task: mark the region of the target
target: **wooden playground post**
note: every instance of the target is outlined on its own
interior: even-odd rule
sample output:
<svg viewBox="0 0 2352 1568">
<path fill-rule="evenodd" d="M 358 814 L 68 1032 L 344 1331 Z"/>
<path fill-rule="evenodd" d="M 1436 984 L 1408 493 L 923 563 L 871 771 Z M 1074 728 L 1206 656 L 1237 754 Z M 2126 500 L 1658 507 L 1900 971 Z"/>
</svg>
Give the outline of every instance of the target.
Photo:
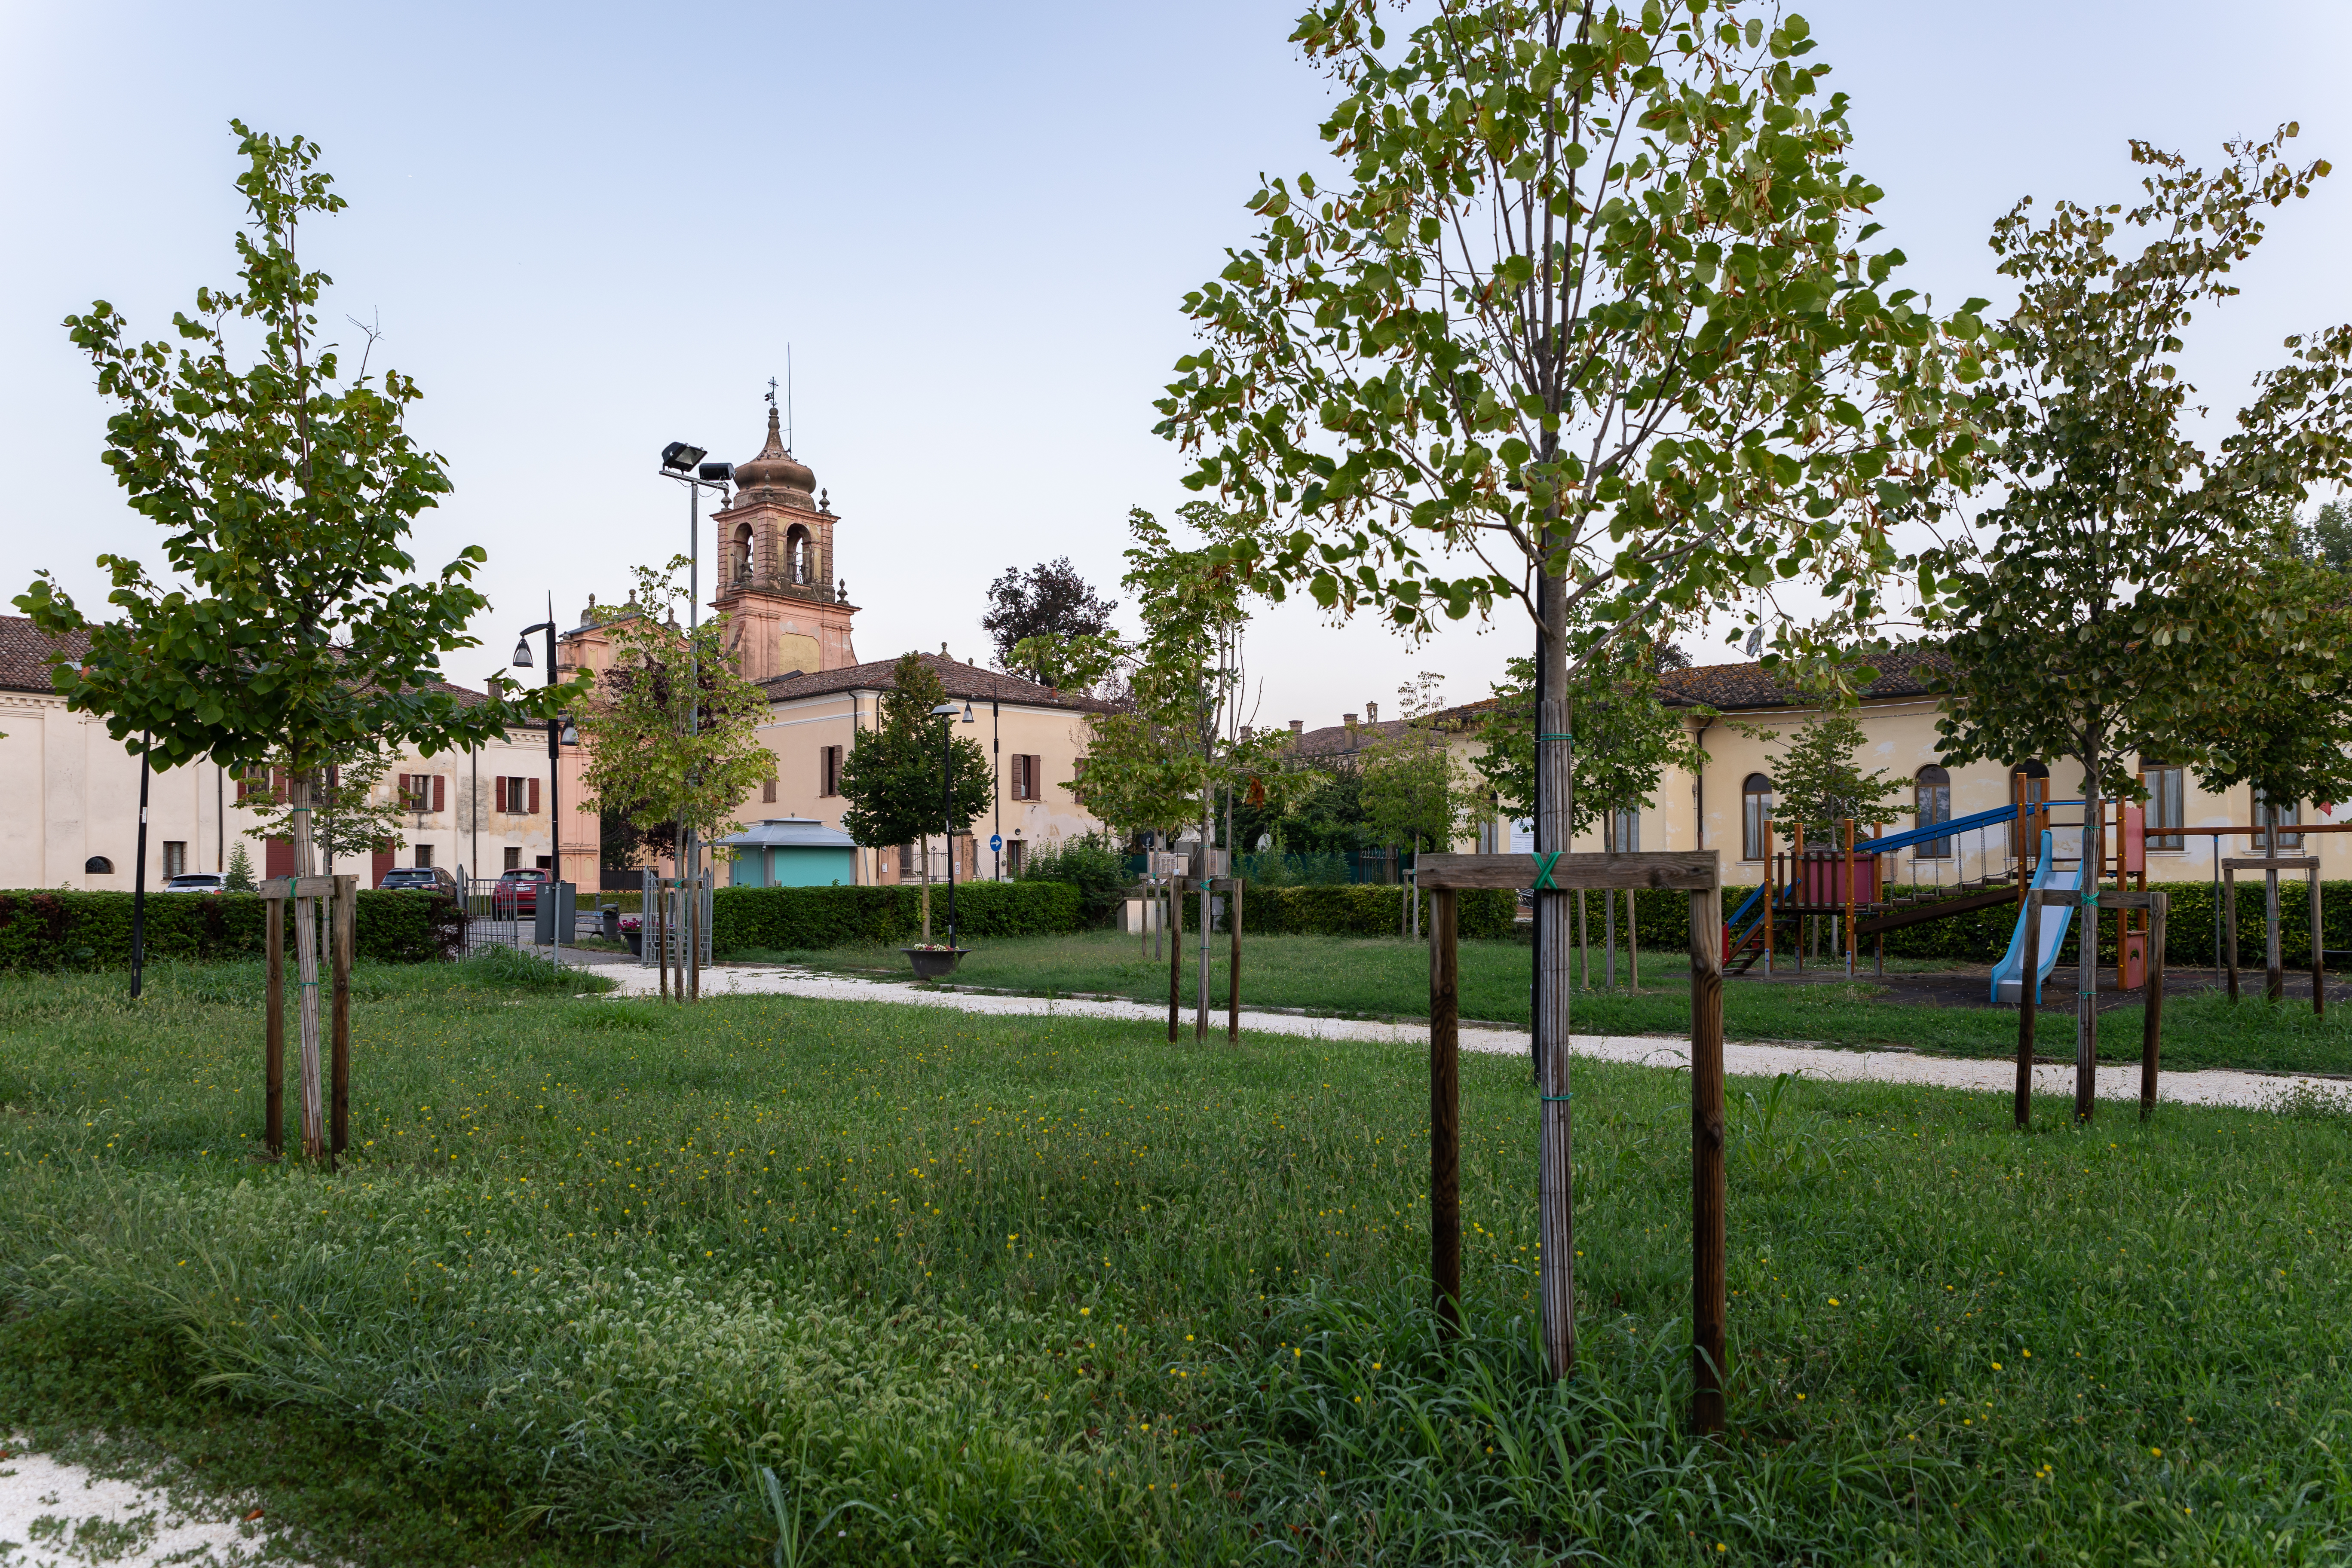
<svg viewBox="0 0 2352 1568">
<path fill-rule="evenodd" d="M 283 1154 L 285 901 L 280 898 L 265 900 L 265 1107 L 264 1146 L 267 1157 L 274 1161 Z"/>
<path fill-rule="evenodd" d="M 1450 855 L 1424 857 L 1421 885 L 1433 893 L 1431 1029 L 1432 1166 L 1430 1188 L 1433 1292 L 1446 1333 L 1459 1321 L 1447 1306 L 1459 1299 L 1460 1279 L 1458 1079 L 1459 985 L 1456 889 L 1466 888 L 1607 889 L 1674 888 L 1689 892 L 1692 977 L 1693 1211 L 1693 1431 L 1703 1436 L 1719 1433 L 1725 1426 L 1724 1369 L 1727 1320 L 1720 859 L 1714 851 L 1547 855 Z M 1572 1238 L 1547 1235 L 1538 1267 L 1544 1289 L 1573 1301 Z M 1564 1049 L 1546 1075 L 1543 1116 L 1569 1100 Z M 1567 1176 L 1565 1170 L 1540 1171 L 1539 1188 Z M 1553 1376 L 1567 1376 L 1570 1365 L 1555 1363 Z"/>
<path fill-rule="evenodd" d="M 2140 1118 L 2144 1122 L 2151 1118 L 2157 1097 L 2160 1048 L 2161 1015 L 2164 993 L 2164 949 L 2168 898 L 2163 891 L 2147 894 L 2151 900 L 2147 916 L 2148 948 L 2145 967 Z"/>
<path fill-rule="evenodd" d="M 1855 930 L 1854 913 L 1855 902 L 1854 872 L 1854 819 L 1843 818 L 1844 930 L 1847 978 L 1853 978 L 1858 956 L 1858 935 Z"/>
<path fill-rule="evenodd" d="M 2240 998 L 2238 970 L 2240 932 L 2238 924 L 2234 858 L 2224 858 L 2221 862 L 2226 897 L 2226 942 L 2227 993 L 2230 1001 L 2234 1005 Z"/>
<path fill-rule="evenodd" d="M 1172 873 L 1169 879 L 1170 890 L 1169 906 L 1171 913 L 1170 952 L 1171 957 L 1168 1026 L 1169 1043 L 1178 1043 L 1182 955 L 1181 904 L 1186 879 Z"/>
<path fill-rule="evenodd" d="M 1801 821 L 1794 826 L 1790 858 L 1793 889 L 1792 909 L 1797 915 L 1798 928 L 1795 944 L 1795 968 L 1800 974 L 1803 972 L 1806 942 L 1808 933 L 1807 918 L 1803 911 L 1810 893 L 1810 879 L 1805 856 L 1804 824 Z"/>
<path fill-rule="evenodd" d="M 1433 1291 L 1443 1338 L 1459 1333 L 1462 1244 L 1459 1205 L 1458 963 L 1456 891 L 1449 886 L 1432 889 L 1430 1042 L 1431 1144 L 1431 1234 Z"/>
<path fill-rule="evenodd" d="M 2325 982 L 2322 900 L 2320 880 L 2316 868 L 2317 856 L 2312 857 L 2315 868 L 2309 875 L 2309 905 L 2308 928 L 2312 962 L 2313 1002 L 2315 1016 L 2325 1018 Z"/>
<path fill-rule="evenodd" d="M 1769 816 L 1764 823 L 1764 836 L 1767 853 L 1765 860 L 1764 963 L 1768 979 L 1772 973 L 1775 937 L 1774 909 L 1780 882 L 1780 860 L 1775 838 L 1776 826 Z"/>
<path fill-rule="evenodd" d="M 2042 900 L 2026 894 L 2022 899 L 2024 925 L 2015 1082 L 2014 1118 L 2016 1127 L 2022 1131 L 2030 1125 L 2030 1100 L 2036 1034 Z"/>
</svg>

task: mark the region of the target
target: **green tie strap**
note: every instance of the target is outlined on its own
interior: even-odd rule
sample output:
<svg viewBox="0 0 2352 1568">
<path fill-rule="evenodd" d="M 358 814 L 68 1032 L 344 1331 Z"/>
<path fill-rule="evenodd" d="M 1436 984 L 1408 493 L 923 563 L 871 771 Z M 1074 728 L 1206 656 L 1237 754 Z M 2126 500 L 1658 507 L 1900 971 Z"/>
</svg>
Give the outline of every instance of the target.
<svg viewBox="0 0 2352 1568">
<path fill-rule="evenodd" d="M 1554 851 L 1548 855 L 1541 852 L 1534 852 L 1534 858 L 1538 863 L 1538 877 L 1533 886 L 1535 889 L 1551 889 L 1555 890 L 1560 890 L 1552 879 L 1552 868 L 1566 851 Z"/>
</svg>

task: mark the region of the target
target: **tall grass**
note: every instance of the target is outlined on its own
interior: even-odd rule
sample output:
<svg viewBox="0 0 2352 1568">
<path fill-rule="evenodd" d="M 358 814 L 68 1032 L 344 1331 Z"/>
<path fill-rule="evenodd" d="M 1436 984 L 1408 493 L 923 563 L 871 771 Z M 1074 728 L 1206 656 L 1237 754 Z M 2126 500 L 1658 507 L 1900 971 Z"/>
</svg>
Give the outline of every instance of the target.
<svg viewBox="0 0 2352 1568">
<path fill-rule="evenodd" d="M 352 1460 L 269 1505 L 337 1550 L 385 1561 L 740 1563 L 792 1552 L 813 1563 L 2336 1562 L 2352 1549 L 2352 1498 L 2335 1456 L 2352 1400 L 2340 1182 L 2352 1127 L 2316 1101 L 2286 1117 L 2179 1108 L 2069 1131 L 2053 1102 L 2031 1137 L 2008 1131 L 2005 1101 L 1902 1088 L 1734 1082 L 1731 1437 L 1687 1440 L 1688 1085 L 1675 1074 L 1578 1067 L 1580 1372 L 1565 1385 L 1545 1377 L 1532 1331 L 1534 1109 L 1523 1063 L 1463 1063 L 1468 1335 L 1442 1347 L 1425 1306 L 1426 1068 L 1414 1051 L 1253 1037 L 1241 1048 L 1171 1047 L 1146 1027 L 761 998 L 670 1008 L 467 989 L 383 992 L 360 1015 L 353 1159 L 340 1176 L 248 1163 L 257 1026 L 236 1003 L 57 1009 L 0 1038 L 0 1418 L 53 1435 L 77 1421 L 254 1425 L 289 1445 L 331 1431 Z"/>
</svg>

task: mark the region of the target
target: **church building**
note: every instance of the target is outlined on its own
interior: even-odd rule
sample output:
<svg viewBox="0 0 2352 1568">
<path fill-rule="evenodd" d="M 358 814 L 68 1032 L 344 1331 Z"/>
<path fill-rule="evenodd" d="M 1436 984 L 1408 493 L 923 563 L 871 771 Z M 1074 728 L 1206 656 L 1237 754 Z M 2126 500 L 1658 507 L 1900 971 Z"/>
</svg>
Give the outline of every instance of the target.
<svg viewBox="0 0 2352 1568">
<path fill-rule="evenodd" d="M 771 708 L 759 733 L 774 756 L 774 773 L 733 815 L 749 829 L 772 822 L 762 841 L 819 843 L 842 828 L 841 769 L 858 730 L 877 722 L 881 698 L 892 689 L 896 657 L 860 663 L 854 643 L 854 605 L 835 555 L 837 517 L 811 469 L 785 447 L 777 411 L 771 405 L 764 445 L 753 458 L 734 467 L 730 498 L 711 518 L 719 547 L 717 592 L 709 607 L 726 618 L 740 672 L 765 691 Z M 1045 845 L 1100 826 L 1069 792 L 1087 740 L 1087 718 L 1106 705 L 1081 693 L 1057 691 L 1012 674 L 953 659 L 943 642 L 938 654 L 921 653 L 951 698 L 967 705 L 957 729 L 989 754 L 993 776 L 992 806 L 956 844 L 856 848 L 847 856 L 853 877 L 839 879 L 840 856 L 745 856 L 719 870 L 720 884 L 803 879 L 778 868 L 797 858 L 812 868 L 805 879 L 874 885 L 919 878 L 925 854 L 934 879 L 944 878 L 951 852 L 959 879 L 1012 878 Z M 592 605 L 580 626 L 559 638 L 559 669 L 610 668 L 614 609 Z M 598 822 L 592 808 L 562 824 L 564 875 L 585 889 L 600 885 Z M 566 800 L 590 801 L 580 778 L 583 759 L 568 752 L 564 763 Z"/>
</svg>

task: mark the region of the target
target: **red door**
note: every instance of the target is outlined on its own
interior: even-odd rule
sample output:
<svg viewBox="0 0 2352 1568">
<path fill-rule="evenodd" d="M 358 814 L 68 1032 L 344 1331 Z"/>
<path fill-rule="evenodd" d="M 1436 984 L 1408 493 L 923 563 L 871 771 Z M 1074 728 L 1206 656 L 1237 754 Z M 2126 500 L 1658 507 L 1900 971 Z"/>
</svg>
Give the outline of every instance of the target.
<svg viewBox="0 0 2352 1568">
<path fill-rule="evenodd" d="M 383 877 L 394 866 L 394 851 L 388 844 L 376 848 L 372 855 L 369 887 L 373 888 L 380 884 Z"/>
</svg>

